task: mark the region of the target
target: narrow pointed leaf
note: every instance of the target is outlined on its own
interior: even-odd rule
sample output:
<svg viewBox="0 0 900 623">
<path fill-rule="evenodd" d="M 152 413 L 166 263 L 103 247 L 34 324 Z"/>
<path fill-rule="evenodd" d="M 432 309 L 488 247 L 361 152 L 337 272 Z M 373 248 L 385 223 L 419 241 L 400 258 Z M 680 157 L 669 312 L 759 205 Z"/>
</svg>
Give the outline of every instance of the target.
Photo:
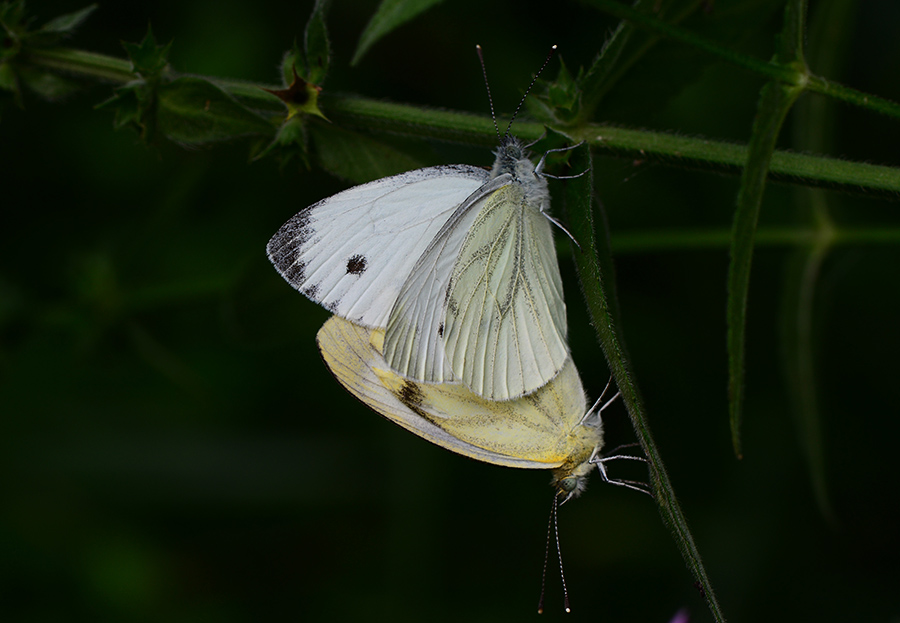
<svg viewBox="0 0 900 623">
<path fill-rule="evenodd" d="M 383 0 L 361 35 L 350 65 L 356 65 L 376 42 L 394 30 L 443 0 Z"/>
<path fill-rule="evenodd" d="M 326 77 L 329 67 L 331 56 L 331 48 L 325 21 L 326 15 L 330 5 L 330 0 L 317 0 L 306 27 L 304 38 L 304 48 L 307 65 L 305 79 L 315 85 L 321 85 Z"/>
<path fill-rule="evenodd" d="M 796 42 L 802 38 L 805 4 L 802 0 L 792 1 L 786 7 L 784 25 L 776 58 L 783 63 L 790 62 L 796 72 L 795 79 L 788 83 L 774 81 L 766 83 L 762 89 L 748 147 L 747 162 L 741 179 L 732 231 L 731 257 L 728 276 L 727 320 L 727 344 L 729 368 L 729 380 L 728 391 L 732 440 L 735 453 L 740 459 L 742 452 L 740 436 L 744 397 L 744 372 L 747 307 L 752 259 L 756 230 L 770 164 L 780 130 L 787 114 L 802 91 L 804 82 L 798 79 L 805 67 Z M 796 57 L 788 60 L 792 53 Z"/>
<path fill-rule="evenodd" d="M 98 8 L 98 4 L 92 4 L 77 11 L 56 17 L 44 25 L 38 32 L 43 33 L 65 35 L 70 34 L 80 25 Z"/>
</svg>

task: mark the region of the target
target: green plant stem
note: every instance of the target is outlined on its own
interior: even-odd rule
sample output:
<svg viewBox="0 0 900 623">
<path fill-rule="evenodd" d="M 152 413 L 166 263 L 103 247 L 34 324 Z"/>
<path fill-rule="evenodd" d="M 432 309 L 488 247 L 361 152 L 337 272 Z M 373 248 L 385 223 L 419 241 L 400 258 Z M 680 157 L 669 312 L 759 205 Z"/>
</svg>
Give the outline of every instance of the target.
<svg viewBox="0 0 900 623">
<path fill-rule="evenodd" d="M 322 108 L 331 121 L 366 130 L 491 146 L 497 141 L 494 128 L 489 116 L 438 110 L 324 92 L 319 100 Z M 669 166 L 738 174 L 746 160 L 747 146 L 702 138 L 681 136 L 670 133 L 628 129 L 598 124 L 588 124 L 570 134 L 574 140 L 586 140 L 596 153 L 663 163 Z M 900 169 L 806 154 L 777 151 L 772 156 L 769 175 L 775 179 L 854 192 L 863 191 L 893 198 L 900 192 Z M 23 62 L 94 80 L 124 84 L 135 79 L 129 61 L 75 49 L 58 48 L 31 52 Z M 276 89 L 280 86 L 214 79 L 215 83 L 248 106 L 273 111 L 284 111 L 281 102 L 262 88 Z M 526 140 L 536 139 L 544 133 L 541 124 L 516 122 L 516 134 Z"/>
<path fill-rule="evenodd" d="M 900 119 L 900 105 L 887 99 L 864 93 L 811 74 L 805 74 L 790 66 L 766 61 L 744 55 L 699 37 L 692 33 L 678 28 L 654 17 L 615 0 L 583 0 L 587 4 L 621 19 L 628 20 L 636 25 L 697 48 L 767 79 L 798 86 L 864 108 Z"/>
<path fill-rule="evenodd" d="M 672 166 L 738 174 L 747 160 L 747 146 L 701 138 L 681 136 L 669 133 L 628 129 L 598 124 L 588 124 L 578 131 L 569 133 L 573 140 L 587 142 L 598 153 L 663 163 Z M 334 121 L 362 129 L 376 130 L 426 138 L 437 138 L 491 146 L 497 141 L 493 123 L 488 116 L 442 111 L 353 97 L 332 95 L 321 99 L 326 114 Z M 775 179 L 854 192 L 864 190 L 892 197 L 900 192 L 900 169 L 890 167 L 776 150 L 770 164 L 770 176 Z M 535 140 L 543 134 L 544 128 L 540 124 L 517 122 L 515 128 L 517 135 L 526 140 Z"/>
</svg>

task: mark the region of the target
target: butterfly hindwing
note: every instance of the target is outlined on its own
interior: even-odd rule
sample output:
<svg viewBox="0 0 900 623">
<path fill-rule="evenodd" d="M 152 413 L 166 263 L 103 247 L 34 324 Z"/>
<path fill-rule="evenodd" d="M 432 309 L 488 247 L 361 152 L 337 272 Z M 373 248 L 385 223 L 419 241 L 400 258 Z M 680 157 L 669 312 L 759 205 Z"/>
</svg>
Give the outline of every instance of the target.
<svg viewBox="0 0 900 623">
<path fill-rule="evenodd" d="M 585 396 L 577 370 L 570 358 L 552 381 L 532 394 L 515 400 L 499 402 L 487 400 L 472 393 L 462 384 L 427 384 L 400 377 L 383 359 L 383 331 L 366 329 L 332 316 L 319 331 L 317 338 L 324 360 L 341 384 L 371 408 L 415 434 L 451 451 L 482 461 L 511 467 L 544 469 L 584 461 L 602 441 L 602 430 L 582 426 L 581 421 L 585 408 Z"/>
<path fill-rule="evenodd" d="M 291 218 L 271 239 L 267 248 L 269 257 L 281 275 L 296 289 L 336 314 L 370 327 L 384 327 L 401 288 L 408 278 L 417 260 L 461 203 L 488 180 L 489 174 L 481 168 L 465 165 L 450 165 L 415 170 L 351 188 L 314 204 Z"/>
</svg>

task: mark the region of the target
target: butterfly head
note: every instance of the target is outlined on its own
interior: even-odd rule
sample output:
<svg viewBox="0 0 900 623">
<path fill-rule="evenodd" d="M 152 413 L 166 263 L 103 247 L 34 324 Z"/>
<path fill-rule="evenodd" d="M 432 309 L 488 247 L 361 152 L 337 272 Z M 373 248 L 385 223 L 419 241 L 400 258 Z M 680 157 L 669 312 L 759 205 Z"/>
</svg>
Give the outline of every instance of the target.
<svg viewBox="0 0 900 623">
<path fill-rule="evenodd" d="M 561 499 L 561 503 L 565 503 L 571 499 L 580 496 L 583 491 L 587 488 L 587 479 L 594 466 L 587 461 L 585 461 L 568 470 L 561 468 L 554 471 L 553 479 L 551 484 L 556 488 L 556 494 Z"/>
<path fill-rule="evenodd" d="M 529 160 L 527 150 L 521 142 L 514 137 L 505 137 L 495 152 L 496 158 L 491 173 L 491 177 L 495 178 L 503 174 L 511 174 L 515 179 L 519 179 L 533 175 L 534 169 L 534 164 Z"/>
</svg>

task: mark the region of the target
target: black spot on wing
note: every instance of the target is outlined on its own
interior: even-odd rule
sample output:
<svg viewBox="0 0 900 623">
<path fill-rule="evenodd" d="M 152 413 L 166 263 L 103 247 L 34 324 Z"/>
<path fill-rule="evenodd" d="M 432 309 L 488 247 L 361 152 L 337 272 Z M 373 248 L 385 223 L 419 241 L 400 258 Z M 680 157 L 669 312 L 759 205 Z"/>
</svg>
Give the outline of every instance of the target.
<svg viewBox="0 0 900 623">
<path fill-rule="evenodd" d="M 347 261 L 346 272 L 347 274 L 360 275 L 367 269 L 367 259 L 362 255 L 358 254 L 353 256 Z"/>
<path fill-rule="evenodd" d="M 429 419 L 428 415 L 422 408 L 422 404 L 424 400 L 424 396 L 420 388 L 415 384 L 405 381 L 396 394 L 398 399 L 413 412 L 425 419 Z"/>
<path fill-rule="evenodd" d="M 317 300 L 317 295 L 319 287 L 319 284 L 311 284 L 311 285 L 303 289 L 302 293 L 311 299 Z"/>
<path fill-rule="evenodd" d="M 444 324 L 443 322 L 439 324 L 438 329 L 438 337 L 442 338 L 444 333 Z"/>
</svg>

